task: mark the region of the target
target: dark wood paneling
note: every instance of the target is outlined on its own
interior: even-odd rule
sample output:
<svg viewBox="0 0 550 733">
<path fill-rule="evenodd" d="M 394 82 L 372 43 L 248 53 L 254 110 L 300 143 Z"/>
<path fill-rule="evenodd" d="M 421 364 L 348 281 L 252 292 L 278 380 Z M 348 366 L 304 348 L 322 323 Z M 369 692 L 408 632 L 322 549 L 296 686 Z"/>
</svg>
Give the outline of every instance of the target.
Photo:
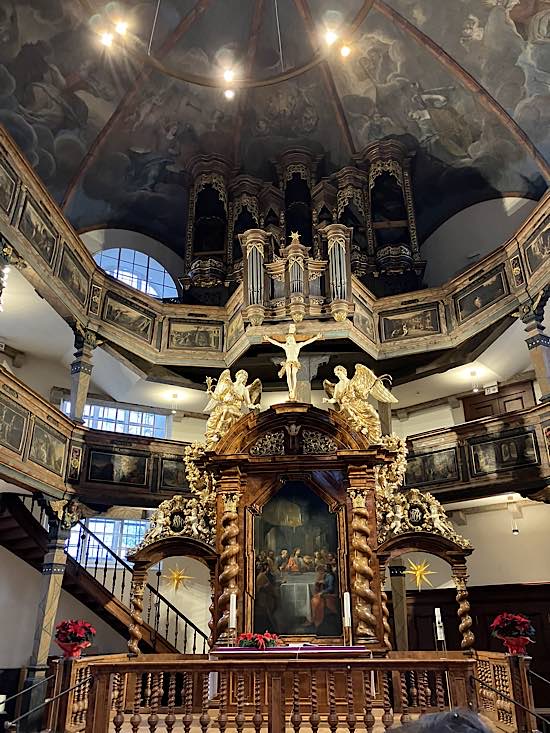
<svg viewBox="0 0 550 733">
<path fill-rule="evenodd" d="M 529 408 L 535 406 L 535 399 L 532 382 L 528 381 L 500 387 L 498 393 L 490 395 L 478 394 L 462 398 L 465 420 L 469 421 L 487 417 L 493 417 L 515 411 Z"/>
<path fill-rule="evenodd" d="M 539 584 L 513 584 L 489 586 L 474 586 L 469 589 L 473 625 L 472 629 L 476 638 L 475 649 L 504 652 L 503 644 L 491 635 L 489 627 L 492 621 L 499 613 L 504 611 L 524 614 L 530 618 L 536 630 L 536 643 L 529 646 L 529 652 L 532 656 L 532 670 L 550 680 L 550 582 Z M 409 645 L 411 650 L 435 650 L 434 617 L 434 608 L 439 607 L 442 612 L 448 650 L 460 650 L 460 642 L 454 589 L 407 591 Z M 550 690 L 543 683 L 533 680 L 533 688 L 536 704 L 541 707 L 549 706 Z M 393 614 L 391 620 L 393 626 Z"/>
</svg>

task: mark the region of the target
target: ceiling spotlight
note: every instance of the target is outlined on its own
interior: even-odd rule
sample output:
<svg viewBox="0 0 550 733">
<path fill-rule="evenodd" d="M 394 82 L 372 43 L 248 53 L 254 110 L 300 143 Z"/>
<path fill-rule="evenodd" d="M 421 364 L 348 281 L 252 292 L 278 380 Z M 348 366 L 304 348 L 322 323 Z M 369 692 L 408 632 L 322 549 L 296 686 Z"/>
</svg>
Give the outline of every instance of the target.
<svg viewBox="0 0 550 733">
<path fill-rule="evenodd" d="M 100 35 L 100 41 L 104 46 L 109 47 L 112 45 L 113 40 L 113 36 L 111 33 L 105 32 Z"/>
<path fill-rule="evenodd" d="M 337 40 L 338 36 L 336 32 L 332 30 L 327 30 L 325 33 L 325 41 L 329 46 L 331 45 Z"/>
<path fill-rule="evenodd" d="M 512 534 L 515 536 L 519 535 L 519 531 L 520 531 L 515 520 L 515 518 L 512 523 Z"/>
<path fill-rule="evenodd" d="M 235 96 L 235 91 L 232 89 L 226 89 L 224 92 L 224 97 L 228 100 L 233 100 Z"/>
<path fill-rule="evenodd" d="M 224 70 L 223 77 L 225 81 L 230 82 L 234 80 L 234 70 L 229 68 L 228 68 Z"/>
<path fill-rule="evenodd" d="M 128 29 L 128 23 L 123 21 L 120 21 L 116 23 L 115 28 L 116 32 L 120 35 L 125 35 Z"/>
<path fill-rule="evenodd" d="M 347 58 L 351 53 L 351 48 L 347 45 L 346 44 L 341 47 L 340 52 L 341 56 L 345 58 Z"/>
</svg>

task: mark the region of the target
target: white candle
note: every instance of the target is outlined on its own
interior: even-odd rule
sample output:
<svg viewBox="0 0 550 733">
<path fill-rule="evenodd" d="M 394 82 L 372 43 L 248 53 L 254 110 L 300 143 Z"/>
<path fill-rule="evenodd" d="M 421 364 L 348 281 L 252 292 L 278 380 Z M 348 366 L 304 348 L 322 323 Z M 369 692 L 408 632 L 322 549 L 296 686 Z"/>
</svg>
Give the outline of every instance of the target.
<svg viewBox="0 0 550 733">
<path fill-rule="evenodd" d="M 351 627 L 351 596 L 349 592 L 344 592 L 344 625 L 347 627 Z"/>
<path fill-rule="evenodd" d="M 445 641 L 445 635 L 443 622 L 442 620 L 441 609 L 436 607 L 435 609 L 436 633 L 436 637 L 438 641 Z"/>
<path fill-rule="evenodd" d="M 229 620 L 229 628 L 233 630 L 236 629 L 237 623 L 237 593 L 231 593 L 230 597 Z"/>
</svg>

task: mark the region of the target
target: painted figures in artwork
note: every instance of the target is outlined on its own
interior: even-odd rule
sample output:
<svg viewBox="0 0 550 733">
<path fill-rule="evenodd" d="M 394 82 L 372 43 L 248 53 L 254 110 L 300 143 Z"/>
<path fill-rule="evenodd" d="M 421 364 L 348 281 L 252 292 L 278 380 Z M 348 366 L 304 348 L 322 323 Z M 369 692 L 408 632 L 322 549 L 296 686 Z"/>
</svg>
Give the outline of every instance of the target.
<svg viewBox="0 0 550 733">
<path fill-rule="evenodd" d="M 388 374 L 378 377 L 369 369 L 361 364 L 357 364 L 354 376 L 350 379 L 347 375 L 347 370 L 342 366 L 337 366 L 334 371 L 339 381 L 335 384 L 325 379 L 323 384 L 327 397 L 322 401 L 332 406 L 348 421 L 352 428 L 361 432 L 372 442 L 378 442 L 381 437 L 381 425 L 379 415 L 375 409 L 368 401 L 369 394 L 382 403 L 397 403 L 397 400 L 384 385 L 385 380 L 391 380 Z"/>
<path fill-rule="evenodd" d="M 341 631 L 337 552 L 337 534 L 336 519 L 323 501 L 301 482 L 285 484 L 282 490 L 268 502 L 254 523 L 255 543 L 255 578 L 254 631 L 267 628 L 278 634 L 291 635 L 297 634 L 323 637 L 338 636 Z"/>
<path fill-rule="evenodd" d="M 247 386 L 248 374 L 245 370 L 237 371 L 234 383 L 231 377 L 230 369 L 226 369 L 222 373 L 214 388 L 214 381 L 211 377 L 207 377 L 207 394 L 211 397 L 204 411 L 210 413 L 206 427 L 205 436 L 207 448 L 211 448 L 232 426 L 243 414 L 243 410 L 259 410 L 259 404 L 262 388 L 261 381 L 257 379 Z"/>
<path fill-rule="evenodd" d="M 286 377 L 290 402 L 297 399 L 296 393 L 297 383 L 297 375 L 301 367 L 299 356 L 300 352 L 303 347 L 323 338 L 321 332 L 305 341 L 296 342 L 296 325 L 290 324 L 288 333 L 284 342 L 279 341 L 264 334 L 264 340 L 284 350 L 286 359 L 280 363 L 281 367 L 278 373 L 279 378 Z"/>
</svg>

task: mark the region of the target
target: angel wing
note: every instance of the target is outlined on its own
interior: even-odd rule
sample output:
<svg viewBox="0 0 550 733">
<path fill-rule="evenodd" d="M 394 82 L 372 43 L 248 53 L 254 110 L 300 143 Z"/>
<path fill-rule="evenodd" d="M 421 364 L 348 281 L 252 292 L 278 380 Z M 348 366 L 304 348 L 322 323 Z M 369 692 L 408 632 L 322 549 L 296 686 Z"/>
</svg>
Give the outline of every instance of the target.
<svg viewBox="0 0 550 733">
<path fill-rule="evenodd" d="M 210 400 L 202 412 L 210 413 L 215 407 L 218 403 L 219 400 L 215 397 L 219 397 L 227 381 L 231 381 L 231 377 L 230 370 L 226 369 L 221 373 Z"/>
<path fill-rule="evenodd" d="M 376 399 L 382 402 L 389 403 L 397 403 L 398 401 L 384 385 L 383 382 L 384 379 L 391 379 L 388 374 L 378 378 L 369 368 L 361 364 L 356 364 L 355 369 L 355 373 L 351 381 L 351 384 L 356 392 L 365 396 L 365 398 L 370 394 Z"/>
<path fill-rule="evenodd" d="M 262 384 L 259 378 L 256 378 L 248 387 L 250 399 L 250 402 L 255 405 L 259 405 L 261 397 L 262 391 Z"/>
<path fill-rule="evenodd" d="M 335 386 L 335 384 L 331 382 L 327 379 L 326 378 L 323 382 L 323 387 L 325 392 L 331 400 L 334 396 Z"/>
</svg>

